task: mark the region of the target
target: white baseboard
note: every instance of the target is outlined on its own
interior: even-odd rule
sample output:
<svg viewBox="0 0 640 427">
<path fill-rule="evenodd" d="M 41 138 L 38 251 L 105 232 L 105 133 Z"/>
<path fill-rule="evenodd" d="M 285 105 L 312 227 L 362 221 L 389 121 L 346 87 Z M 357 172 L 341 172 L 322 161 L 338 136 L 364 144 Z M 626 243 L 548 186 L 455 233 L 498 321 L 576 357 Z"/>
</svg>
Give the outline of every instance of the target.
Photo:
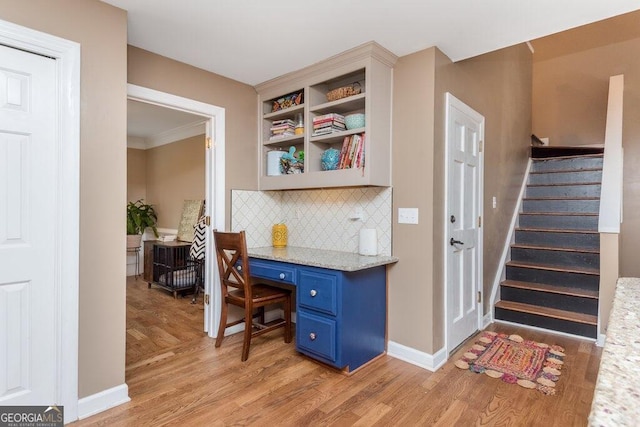
<svg viewBox="0 0 640 427">
<path fill-rule="evenodd" d="M 483 316 L 483 318 L 482 322 L 483 322 L 482 326 L 482 330 L 486 329 L 491 323 L 493 323 L 494 318 L 493 317 L 493 307 L 490 307 L 490 311 Z"/>
<path fill-rule="evenodd" d="M 130 401 L 131 400 L 128 395 L 128 386 L 123 384 L 80 399 L 78 400 L 78 419 L 82 420 L 86 418 Z"/>
<path fill-rule="evenodd" d="M 387 354 L 392 357 L 399 359 L 412 364 L 428 370 L 434 372 L 444 364 L 447 360 L 446 349 L 443 348 L 433 355 L 390 341 L 389 340 L 387 347 Z"/>
<path fill-rule="evenodd" d="M 597 339 L 596 341 L 596 345 L 599 347 L 604 347 L 606 340 L 606 334 L 601 334 L 603 333 L 599 334 Z"/>
</svg>

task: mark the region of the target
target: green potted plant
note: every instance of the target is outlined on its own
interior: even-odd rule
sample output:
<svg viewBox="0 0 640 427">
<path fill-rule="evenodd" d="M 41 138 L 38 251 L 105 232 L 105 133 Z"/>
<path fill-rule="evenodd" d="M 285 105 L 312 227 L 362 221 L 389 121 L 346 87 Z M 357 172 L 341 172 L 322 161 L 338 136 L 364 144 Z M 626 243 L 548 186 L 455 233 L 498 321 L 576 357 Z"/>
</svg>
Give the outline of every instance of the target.
<svg viewBox="0 0 640 427">
<path fill-rule="evenodd" d="M 152 205 L 144 203 L 142 199 L 135 202 L 128 202 L 127 207 L 127 247 L 139 247 L 140 245 L 142 234 L 147 227 L 151 228 L 156 238 L 159 237 L 157 229 L 157 215 Z"/>
</svg>

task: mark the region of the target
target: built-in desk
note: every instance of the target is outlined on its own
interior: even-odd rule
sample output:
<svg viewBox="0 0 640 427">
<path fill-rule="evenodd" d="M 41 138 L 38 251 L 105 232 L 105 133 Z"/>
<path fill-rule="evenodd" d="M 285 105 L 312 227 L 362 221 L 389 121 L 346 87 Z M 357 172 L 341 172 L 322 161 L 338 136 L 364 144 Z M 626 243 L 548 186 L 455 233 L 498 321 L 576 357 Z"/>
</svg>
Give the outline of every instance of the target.
<svg viewBox="0 0 640 427">
<path fill-rule="evenodd" d="M 301 353 L 346 372 L 352 372 L 386 351 L 386 265 L 397 262 L 399 258 L 387 256 L 361 256 L 357 254 L 295 247 L 279 248 L 264 247 L 249 249 L 251 275 L 259 278 L 296 287 L 296 349 Z"/>
</svg>

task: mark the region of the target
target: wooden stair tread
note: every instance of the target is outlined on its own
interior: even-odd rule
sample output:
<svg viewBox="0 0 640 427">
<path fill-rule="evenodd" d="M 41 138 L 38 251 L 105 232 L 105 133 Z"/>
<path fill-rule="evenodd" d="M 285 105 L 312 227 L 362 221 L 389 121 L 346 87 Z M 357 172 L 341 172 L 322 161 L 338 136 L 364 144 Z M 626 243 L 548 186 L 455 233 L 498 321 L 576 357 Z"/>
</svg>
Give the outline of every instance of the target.
<svg viewBox="0 0 640 427">
<path fill-rule="evenodd" d="M 531 232 L 542 232 L 561 233 L 565 233 L 588 234 L 599 234 L 599 232 L 595 230 L 586 230 L 564 229 L 558 229 L 540 228 L 522 227 L 518 227 L 514 230 L 518 231 Z"/>
<path fill-rule="evenodd" d="M 580 212 L 521 212 L 518 214 L 523 215 L 542 215 L 565 216 L 597 216 L 600 214 L 598 213 L 592 213 L 586 212 L 588 213 Z"/>
<path fill-rule="evenodd" d="M 530 172 L 530 175 L 538 175 L 547 174 L 562 173 L 585 172 L 595 172 L 602 171 L 602 168 L 584 168 L 582 169 L 556 169 L 544 171 L 534 171 Z"/>
<path fill-rule="evenodd" d="M 599 158 L 603 157 L 603 156 L 602 152 L 598 154 L 580 154 L 568 155 L 564 156 L 550 157 L 532 158 L 533 161 L 538 161 L 557 160 L 561 160 L 577 158 Z M 568 148 L 570 147 L 565 147 Z"/>
<path fill-rule="evenodd" d="M 566 252 L 576 252 L 597 254 L 601 253 L 598 249 L 593 249 L 574 247 L 568 247 L 548 246 L 525 244 L 512 244 L 511 247 L 514 248 L 530 249 L 539 250 L 561 251 Z"/>
<path fill-rule="evenodd" d="M 565 186 L 572 186 L 593 185 L 601 185 L 601 182 L 582 182 L 580 183 L 549 183 L 531 184 L 527 184 L 527 187 L 546 187 Z"/>
<path fill-rule="evenodd" d="M 545 292 L 564 295 L 572 296 L 595 299 L 599 299 L 599 292 L 597 291 L 573 288 L 562 286 L 519 281 L 510 280 L 506 280 L 501 283 L 501 286 L 505 286 L 522 289 Z"/>
<path fill-rule="evenodd" d="M 495 304 L 495 307 L 507 310 L 515 311 L 537 315 L 568 321 L 592 325 L 597 325 L 597 316 L 563 310 L 537 306 L 521 303 L 506 301 L 500 301 Z"/>
<path fill-rule="evenodd" d="M 561 272 L 573 273 L 591 275 L 595 275 L 599 276 L 599 269 L 585 268 L 569 268 L 563 267 L 544 264 L 529 263 L 518 261 L 510 261 L 505 264 L 508 266 L 515 267 L 528 268 L 542 270 Z"/>
</svg>

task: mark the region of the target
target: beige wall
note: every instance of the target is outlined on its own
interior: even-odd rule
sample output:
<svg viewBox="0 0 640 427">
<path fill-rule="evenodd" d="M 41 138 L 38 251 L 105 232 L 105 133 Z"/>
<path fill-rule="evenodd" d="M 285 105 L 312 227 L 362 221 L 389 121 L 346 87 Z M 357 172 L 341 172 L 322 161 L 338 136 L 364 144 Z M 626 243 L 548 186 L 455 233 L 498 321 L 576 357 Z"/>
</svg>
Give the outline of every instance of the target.
<svg viewBox="0 0 640 427">
<path fill-rule="evenodd" d="M 399 59 L 394 70 L 393 161 L 394 215 L 398 207 L 416 207 L 420 209 L 419 225 L 393 224 L 393 251 L 401 260 L 389 270 L 389 340 L 432 354 L 444 346 L 444 226 L 444 94 L 448 91 L 485 117 L 484 266 L 483 286 L 485 297 L 485 313 L 488 309 L 488 300 L 507 232 L 526 167 L 531 128 L 531 54 L 524 44 L 454 64 L 435 47 Z M 491 196 L 498 197 L 498 209 L 491 209 Z"/>
<path fill-rule="evenodd" d="M 431 272 L 437 267 L 434 263 L 433 232 L 434 138 L 434 109 L 435 47 L 417 53 L 399 58 L 394 68 L 393 80 L 394 88 L 393 111 L 392 177 L 393 187 L 393 255 L 399 257 L 400 261 L 389 268 L 388 334 L 391 341 L 428 353 L 432 353 L 434 336 L 434 285 Z M 397 208 L 419 208 L 419 224 L 415 225 L 397 223 Z"/>
<path fill-rule="evenodd" d="M 125 270 L 126 140 L 126 63 L 127 21 L 125 12 L 95 0 L 60 0 L 53 2 L 46 0 L 5 0 L 0 3 L 0 18 L 14 23 L 81 43 L 81 103 L 80 194 L 79 349 L 79 396 L 84 397 L 125 383 Z"/>
<path fill-rule="evenodd" d="M 146 150 L 146 157 L 147 165 L 146 174 L 147 202 L 153 204 L 158 215 L 158 227 L 163 228 L 177 229 L 180 221 L 184 200 L 205 200 L 205 135 L 200 135 Z"/>
<path fill-rule="evenodd" d="M 146 151 L 141 149 L 127 148 L 127 202 L 134 202 L 143 198 L 146 202 L 147 192 L 146 176 L 147 170 Z"/>
<path fill-rule="evenodd" d="M 225 172 L 226 188 L 226 224 L 229 229 L 230 213 L 230 189 L 246 189 L 250 190 L 258 188 L 257 159 L 257 95 L 253 87 L 146 51 L 129 45 L 128 50 L 128 79 L 129 83 L 188 98 L 225 108 L 226 122 L 226 144 L 225 148 L 226 164 Z"/>
<path fill-rule="evenodd" d="M 637 261 L 637 255 L 640 251 L 640 170 L 637 166 L 640 162 L 640 57 L 640 37 L 610 43 L 603 46 L 601 40 L 607 40 L 612 28 L 624 27 L 631 16 L 637 32 L 639 13 L 621 18 L 620 25 L 614 20 L 583 27 L 533 42 L 536 51 L 533 67 L 533 132 L 542 137 L 549 136 L 552 145 L 603 143 L 609 76 L 624 74 L 624 96 L 623 137 L 624 159 L 623 220 L 620 238 L 620 275 L 625 276 L 640 276 L 640 265 Z M 574 44 L 572 40 L 581 40 Z"/>
</svg>

